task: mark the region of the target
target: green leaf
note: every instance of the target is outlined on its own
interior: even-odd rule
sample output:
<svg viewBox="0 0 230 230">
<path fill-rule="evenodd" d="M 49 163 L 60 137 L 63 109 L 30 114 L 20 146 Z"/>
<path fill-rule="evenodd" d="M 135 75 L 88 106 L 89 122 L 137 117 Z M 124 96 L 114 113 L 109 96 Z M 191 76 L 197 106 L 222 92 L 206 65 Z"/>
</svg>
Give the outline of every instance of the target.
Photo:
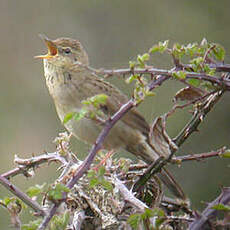
<svg viewBox="0 0 230 230">
<path fill-rule="evenodd" d="M 165 217 L 165 214 L 163 210 L 158 208 L 151 209 L 147 208 L 146 208 L 144 213 L 142 215 L 143 220 L 147 218 L 150 218 L 155 216 L 160 217 Z"/>
<path fill-rule="evenodd" d="M 100 183 L 98 178 L 94 177 L 95 178 L 90 179 L 90 184 L 89 182 L 90 187 L 94 187 L 98 185 Z"/>
<path fill-rule="evenodd" d="M 70 217 L 69 212 L 65 212 L 62 216 L 57 216 L 56 214 L 53 218 L 51 223 L 50 224 L 50 230 L 65 230 L 68 224 L 69 220 Z"/>
<path fill-rule="evenodd" d="M 212 70 L 211 69 L 208 64 L 204 64 L 203 67 L 204 72 L 208 73 Z"/>
<path fill-rule="evenodd" d="M 105 105 L 107 101 L 108 97 L 106 94 L 100 94 L 96 95 L 92 97 L 82 101 L 82 104 L 87 105 L 92 105 L 96 108 L 97 108 L 101 105 Z"/>
<path fill-rule="evenodd" d="M 65 124 L 70 120 L 72 119 L 75 114 L 75 112 L 73 112 L 66 114 L 66 115 L 63 120 L 63 124 Z"/>
<path fill-rule="evenodd" d="M 218 205 L 215 205 L 211 208 L 219 211 L 228 211 L 229 213 L 230 209 L 230 206 L 221 204 L 216 204 Z"/>
<path fill-rule="evenodd" d="M 95 170 L 89 170 L 87 174 L 88 178 L 91 178 L 96 176 L 96 174 Z"/>
<path fill-rule="evenodd" d="M 107 101 L 108 97 L 106 94 L 97 94 L 99 95 L 95 95 L 92 99 L 93 102 L 99 105 L 105 105 Z"/>
<path fill-rule="evenodd" d="M 3 201 L 3 202 L 6 206 L 15 200 L 13 199 L 15 198 L 5 197 Z"/>
<path fill-rule="evenodd" d="M 53 188 L 48 192 L 48 196 L 50 200 L 58 200 L 62 199 L 62 196 L 63 192 L 69 192 L 70 190 L 69 188 L 64 185 L 60 183 L 57 184 L 53 187 L 55 188 Z"/>
<path fill-rule="evenodd" d="M 126 79 L 126 83 L 129 84 L 138 78 L 138 75 L 131 75 L 130 77 Z"/>
<path fill-rule="evenodd" d="M 155 213 L 154 211 L 148 208 L 147 207 L 142 215 L 141 215 L 143 220 L 147 218 L 153 217 Z"/>
<path fill-rule="evenodd" d="M 26 192 L 28 196 L 33 197 L 37 196 L 42 192 L 44 191 L 44 187 L 46 186 L 46 183 L 42 184 L 44 185 L 39 185 L 31 186 Z"/>
<path fill-rule="evenodd" d="M 153 54 L 157 52 L 159 52 L 160 49 L 158 45 L 154 45 L 151 49 L 150 47 L 149 53 Z"/>
<path fill-rule="evenodd" d="M 145 64 L 143 60 L 142 61 L 142 56 L 138 55 L 137 60 L 140 67 L 143 68 L 145 67 Z"/>
<path fill-rule="evenodd" d="M 42 219 L 37 219 L 39 220 L 31 221 L 27 224 L 22 225 L 22 230 L 37 230 L 37 229 L 42 221 Z"/>
<path fill-rule="evenodd" d="M 178 79 L 185 79 L 186 77 L 186 73 L 183 71 L 174 71 L 176 72 L 172 72 L 172 76 Z"/>
<path fill-rule="evenodd" d="M 154 45 L 151 49 L 150 47 L 149 53 L 153 54 L 157 52 L 163 53 L 167 48 L 168 46 L 169 40 L 167 40 L 163 42 L 159 42 L 158 45 Z"/>
<path fill-rule="evenodd" d="M 129 65 L 130 69 L 134 69 L 137 63 L 134 61 L 129 61 Z"/>
<path fill-rule="evenodd" d="M 138 229 L 138 227 L 140 224 L 142 220 L 141 219 L 141 215 L 139 214 L 134 214 L 130 215 L 127 221 L 128 223 L 134 230 Z"/>
<path fill-rule="evenodd" d="M 57 185 L 56 183 L 55 189 L 60 191 L 63 192 L 68 192 L 71 190 L 63 184 L 59 183 Z"/>
<path fill-rule="evenodd" d="M 103 179 L 100 183 L 103 187 L 105 189 L 109 191 L 112 191 L 113 190 L 113 186 L 112 183 L 111 183 L 108 181 L 104 179 L 104 181 Z"/>
<path fill-rule="evenodd" d="M 156 94 L 154 92 L 147 90 L 145 92 L 146 97 L 147 96 L 155 96 Z"/>
<path fill-rule="evenodd" d="M 103 177 L 106 171 L 104 166 L 101 166 L 98 171 L 98 175 L 99 177 Z"/>
<path fill-rule="evenodd" d="M 217 60 L 222 61 L 224 60 L 225 56 L 225 51 L 223 47 L 221 45 L 217 44 L 216 45 L 216 46 L 213 50 L 213 52 L 215 56 L 217 59 Z"/>
<path fill-rule="evenodd" d="M 188 56 L 193 57 L 195 56 L 196 53 L 197 55 L 198 49 L 198 43 L 191 43 L 193 44 L 189 43 L 186 47 L 185 45 L 185 51 L 186 55 L 190 55 Z"/>
<path fill-rule="evenodd" d="M 213 76 L 215 75 L 216 71 L 214 68 L 212 70 L 210 67 L 210 71 L 206 74 Z"/>
<path fill-rule="evenodd" d="M 164 42 L 159 42 L 159 46 L 160 50 L 158 50 L 162 53 L 166 50 L 168 46 L 169 40 L 165 40 Z"/>
<path fill-rule="evenodd" d="M 146 53 L 144 54 L 143 54 L 141 58 L 142 58 L 142 61 L 148 61 L 150 57 L 151 56 L 147 53 Z"/>
<path fill-rule="evenodd" d="M 165 221 L 165 218 L 157 218 L 155 224 L 157 230 Z"/>
<path fill-rule="evenodd" d="M 230 149 L 227 149 L 222 155 L 221 153 L 221 157 L 228 158 L 230 158 Z"/>
<path fill-rule="evenodd" d="M 198 79 L 189 79 L 188 82 L 189 84 L 195 87 L 198 87 L 200 84 L 200 80 Z"/>
<path fill-rule="evenodd" d="M 204 60 L 203 57 L 199 57 L 195 58 L 191 60 L 190 61 L 191 64 L 200 65 L 202 63 L 203 63 Z"/>
<path fill-rule="evenodd" d="M 88 110 L 86 108 L 82 108 L 79 112 L 75 112 L 74 116 L 73 117 L 75 121 L 78 121 L 85 117 L 88 113 Z"/>
</svg>

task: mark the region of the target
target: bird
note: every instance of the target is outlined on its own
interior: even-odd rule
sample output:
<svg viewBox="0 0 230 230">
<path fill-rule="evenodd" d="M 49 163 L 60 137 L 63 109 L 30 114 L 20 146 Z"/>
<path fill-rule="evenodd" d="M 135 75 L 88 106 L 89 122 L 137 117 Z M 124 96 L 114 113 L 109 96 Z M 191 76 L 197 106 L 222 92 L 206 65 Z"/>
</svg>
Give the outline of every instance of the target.
<svg viewBox="0 0 230 230">
<path fill-rule="evenodd" d="M 43 60 L 45 81 L 56 108 L 57 113 L 62 123 L 67 115 L 73 113 L 79 113 L 85 105 L 81 102 L 97 95 L 106 95 L 106 101 L 100 106 L 100 110 L 103 112 L 104 118 L 108 118 L 118 111 L 120 107 L 128 101 L 128 97 L 124 94 L 116 87 L 108 82 L 103 78 L 96 75 L 85 66 L 89 66 L 89 60 L 87 52 L 79 41 L 71 38 L 58 38 L 53 40 L 44 35 L 41 35 L 42 40 L 44 41 L 48 49 L 48 53 L 44 55 L 40 55 L 35 57 Z M 131 153 L 148 164 L 155 162 L 159 157 L 159 153 L 157 153 L 151 145 L 149 138 L 150 127 L 147 121 L 136 108 L 132 108 L 129 112 L 122 117 L 113 127 L 103 142 L 103 148 L 107 150 L 125 150 Z M 78 121 L 71 119 L 64 123 L 65 128 L 76 137 L 82 141 L 89 144 L 94 144 L 98 136 L 104 127 L 104 123 L 92 116 L 84 116 Z M 163 168 L 159 177 L 163 182 L 172 192 L 177 198 L 185 199 L 185 194 L 173 177 L 169 171 Z"/>
</svg>

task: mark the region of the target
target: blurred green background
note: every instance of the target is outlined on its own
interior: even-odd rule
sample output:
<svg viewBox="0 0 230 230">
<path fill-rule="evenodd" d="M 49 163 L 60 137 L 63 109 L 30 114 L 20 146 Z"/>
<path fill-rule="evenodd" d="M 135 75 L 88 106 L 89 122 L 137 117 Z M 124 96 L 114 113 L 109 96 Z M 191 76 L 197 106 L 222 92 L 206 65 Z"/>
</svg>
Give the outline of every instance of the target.
<svg viewBox="0 0 230 230">
<path fill-rule="evenodd" d="M 82 42 L 89 54 L 91 66 L 96 67 L 112 68 L 128 67 L 128 61 L 145 52 L 154 44 L 161 40 L 170 40 L 171 44 L 176 41 L 182 43 L 201 41 L 204 36 L 210 41 L 221 43 L 225 47 L 227 55 L 230 52 L 229 10 L 230 6 L 229 0 L 215 1 L 205 0 L 201 1 L 195 0 L 191 1 L 181 0 L 174 1 L 168 0 L 159 1 L 153 0 L 74 0 L 67 0 L 14 1 L 0 0 L 0 26 L 1 30 L 0 43 L 0 147 L 1 160 L 0 165 L 0 173 L 10 170 L 15 166 L 13 162 L 14 154 L 24 157 L 30 157 L 32 153 L 37 154 L 56 150 L 52 141 L 59 132 L 64 130 L 57 117 L 54 106 L 46 88 L 43 73 L 43 67 L 41 61 L 35 60 L 33 56 L 45 53 L 46 49 L 38 34 L 43 33 L 52 38 L 63 36 L 77 38 Z M 174 173 L 191 199 L 193 207 L 201 210 L 204 206 L 203 201 L 207 202 L 215 198 L 220 191 L 221 186 L 229 186 L 229 161 L 225 159 L 212 159 L 204 162 L 191 162 L 185 163 L 179 168 L 175 166 L 171 169 Z M 216 149 L 224 145 L 230 146 L 230 96 L 227 92 L 214 110 L 200 127 L 200 132 L 190 138 L 179 152 L 180 155 L 204 152 Z M 168 111 L 172 104 L 172 97 L 179 88 L 178 83 L 168 82 L 157 91 L 157 96 L 146 100 L 139 108 L 149 122 L 156 116 Z M 25 189 L 36 183 L 51 182 L 56 178 L 56 165 L 46 166 L 36 172 L 36 176 L 32 179 L 26 179 L 22 175 L 11 180 L 21 189 Z M 181 111 L 169 119 L 168 129 L 171 136 L 175 136 L 189 118 L 189 112 Z M 171 61 L 167 56 L 155 56 L 151 63 L 156 67 L 170 67 Z M 0 207 L 0 229 L 9 229 L 10 218 L 6 211 Z M 74 140 L 73 151 L 86 154 L 89 147 Z M 131 92 L 127 87 L 122 78 L 114 77 L 111 81 L 124 91 Z M 0 185 L 0 199 L 10 194 Z M 225 62 L 230 63 L 228 55 Z"/>
</svg>

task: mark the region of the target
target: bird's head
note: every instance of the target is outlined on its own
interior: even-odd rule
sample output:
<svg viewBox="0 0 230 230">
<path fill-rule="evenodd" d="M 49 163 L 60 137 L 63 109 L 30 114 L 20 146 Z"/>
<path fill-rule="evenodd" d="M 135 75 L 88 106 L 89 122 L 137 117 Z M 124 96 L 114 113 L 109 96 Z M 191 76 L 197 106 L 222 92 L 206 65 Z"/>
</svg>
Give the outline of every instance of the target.
<svg viewBox="0 0 230 230">
<path fill-rule="evenodd" d="M 79 63 L 84 65 L 88 65 L 88 56 L 86 52 L 79 41 L 69 38 L 59 38 L 55 40 L 52 40 L 48 38 L 44 35 L 40 35 L 40 36 L 45 43 L 48 49 L 48 53 L 45 55 L 41 55 L 34 57 L 37 58 L 44 59 L 48 61 L 49 63 L 63 68 L 64 67 L 69 67 L 71 66 Z"/>
</svg>

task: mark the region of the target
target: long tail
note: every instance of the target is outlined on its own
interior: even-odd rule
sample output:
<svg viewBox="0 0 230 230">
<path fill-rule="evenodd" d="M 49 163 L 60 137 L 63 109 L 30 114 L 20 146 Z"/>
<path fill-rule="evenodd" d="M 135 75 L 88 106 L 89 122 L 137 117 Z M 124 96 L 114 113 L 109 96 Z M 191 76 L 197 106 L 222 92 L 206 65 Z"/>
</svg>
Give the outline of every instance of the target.
<svg viewBox="0 0 230 230">
<path fill-rule="evenodd" d="M 180 185 L 177 182 L 169 171 L 165 168 L 164 167 L 159 175 L 159 177 L 161 180 L 166 186 L 173 194 L 174 195 L 179 198 L 185 200 L 186 198 L 185 194 L 182 189 Z"/>
<path fill-rule="evenodd" d="M 138 144 L 131 147 L 133 148 L 126 148 L 126 150 L 133 154 L 137 157 L 143 160 L 147 163 L 149 164 L 155 161 L 159 156 L 148 143 L 144 142 L 146 143 L 136 143 Z M 174 195 L 178 198 L 185 200 L 187 198 L 186 197 L 181 187 L 176 181 L 170 172 L 164 168 L 163 168 L 161 172 L 158 175 L 160 179 L 165 185 L 172 193 Z"/>
</svg>

